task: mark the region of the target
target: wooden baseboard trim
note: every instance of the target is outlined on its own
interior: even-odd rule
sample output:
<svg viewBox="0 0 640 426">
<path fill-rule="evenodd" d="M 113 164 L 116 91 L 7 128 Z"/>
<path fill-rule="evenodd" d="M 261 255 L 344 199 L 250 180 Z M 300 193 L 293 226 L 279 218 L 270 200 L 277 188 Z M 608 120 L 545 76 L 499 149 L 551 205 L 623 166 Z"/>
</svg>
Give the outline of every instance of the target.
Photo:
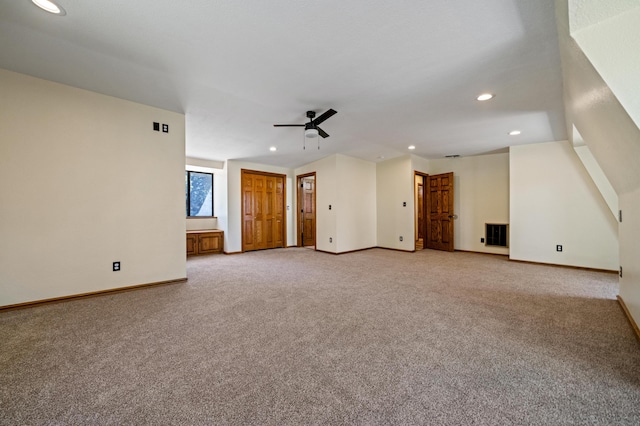
<svg viewBox="0 0 640 426">
<path fill-rule="evenodd" d="M 513 259 L 509 259 L 509 261 L 514 262 L 531 264 L 548 266 L 565 268 L 581 270 L 597 272 L 601 272 L 613 274 L 617 274 L 620 272 L 616 270 L 611 270 L 605 269 L 584 267 L 569 265 L 557 264 L 540 262 L 521 260 Z"/>
<path fill-rule="evenodd" d="M 243 254 L 243 252 L 242 251 L 230 252 L 225 251 L 224 254 L 227 255 L 232 255 Z"/>
<path fill-rule="evenodd" d="M 365 248 L 348 251 L 340 252 L 338 253 L 326 251 L 324 250 L 316 249 L 313 251 L 335 255 L 339 255 L 353 253 L 370 250 L 378 247 L 367 247 L 369 248 Z"/>
<path fill-rule="evenodd" d="M 620 295 L 618 295 L 617 298 L 618 302 L 635 332 L 637 338 L 640 340 L 640 329 L 634 319 L 631 315 L 624 301 Z"/>
<path fill-rule="evenodd" d="M 456 249 L 455 252 L 471 253 L 476 254 L 487 255 L 494 256 L 498 256 L 507 257 L 507 259 L 509 255 L 508 254 L 494 253 L 482 252 L 467 250 L 460 250 Z"/>
<path fill-rule="evenodd" d="M 27 308 L 43 305 L 62 302 L 72 300 L 99 296 L 116 293 L 139 290 L 144 288 L 185 282 L 189 279 L 185 278 L 142 284 L 90 292 L 39 300 L 9 305 L 0 306 L 0 312 L 4 311 Z"/>
<path fill-rule="evenodd" d="M 377 246 L 375 247 L 371 247 L 373 248 L 377 248 L 386 250 L 402 252 L 407 253 L 415 253 L 416 251 L 415 249 L 411 250 L 407 250 L 392 248 Z"/>
</svg>

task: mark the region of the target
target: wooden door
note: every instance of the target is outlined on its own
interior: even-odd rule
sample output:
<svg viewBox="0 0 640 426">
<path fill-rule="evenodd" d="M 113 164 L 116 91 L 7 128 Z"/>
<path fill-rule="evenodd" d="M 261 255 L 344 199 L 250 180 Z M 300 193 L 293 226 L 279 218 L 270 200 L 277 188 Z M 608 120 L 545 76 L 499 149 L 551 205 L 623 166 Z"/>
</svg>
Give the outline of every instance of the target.
<svg viewBox="0 0 640 426">
<path fill-rule="evenodd" d="M 315 204 L 315 173 L 312 174 L 298 177 L 298 198 L 299 208 L 298 223 L 299 227 L 298 238 L 298 246 L 315 246 L 316 221 Z"/>
<path fill-rule="evenodd" d="M 285 177 L 281 175 L 247 171 L 243 170 L 241 176 L 242 198 L 242 250 L 247 251 L 271 248 L 284 247 L 285 235 Z"/>
<path fill-rule="evenodd" d="M 421 175 L 417 187 L 417 220 L 418 224 L 417 241 L 421 240 L 424 241 L 425 236 L 424 199 L 424 181 Z"/>
<path fill-rule="evenodd" d="M 452 172 L 444 174 L 429 176 L 427 180 L 428 184 L 427 215 L 427 232 L 426 247 L 432 249 L 454 251 L 454 177 Z"/>
</svg>

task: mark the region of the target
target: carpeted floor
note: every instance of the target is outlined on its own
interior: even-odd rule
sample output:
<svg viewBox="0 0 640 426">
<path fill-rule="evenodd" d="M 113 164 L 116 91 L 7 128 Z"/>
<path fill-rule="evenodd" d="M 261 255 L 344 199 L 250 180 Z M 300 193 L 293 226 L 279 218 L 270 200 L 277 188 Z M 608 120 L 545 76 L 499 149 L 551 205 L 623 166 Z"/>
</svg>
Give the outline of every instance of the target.
<svg viewBox="0 0 640 426">
<path fill-rule="evenodd" d="M 567 424 L 640 425 L 640 345 L 617 302 L 617 275 L 512 262 L 503 257 L 459 252 L 451 253 L 424 250 L 413 254 L 376 249 L 337 256 L 304 249 L 281 249 L 230 256 L 216 255 L 188 259 L 188 282 L 65 302 L 0 313 L 0 425 L 59 424 L 269 424 L 416 424 L 441 425 Z"/>
</svg>

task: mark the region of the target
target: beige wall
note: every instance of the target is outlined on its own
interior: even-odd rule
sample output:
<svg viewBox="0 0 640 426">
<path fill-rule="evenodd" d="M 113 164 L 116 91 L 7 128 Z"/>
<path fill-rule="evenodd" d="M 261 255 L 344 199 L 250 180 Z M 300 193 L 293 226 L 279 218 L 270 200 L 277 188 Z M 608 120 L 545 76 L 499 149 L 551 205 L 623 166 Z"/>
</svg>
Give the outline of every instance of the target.
<svg viewBox="0 0 640 426">
<path fill-rule="evenodd" d="M 376 247 L 376 192 L 375 188 L 376 168 L 374 163 L 343 155 L 337 154 L 295 169 L 295 176 L 312 172 L 316 172 L 316 249 L 334 253 L 339 253 L 367 248 Z"/>
<path fill-rule="evenodd" d="M 294 176 L 315 172 L 316 174 L 316 249 L 337 254 L 337 226 L 336 205 L 338 201 L 337 187 L 338 183 L 337 176 L 337 163 L 336 156 L 332 155 L 323 159 L 310 163 L 294 170 Z M 333 206 L 329 211 L 329 205 Z M 293 197 L 297 197 L 296 193 Z"/>
<path fill-rule="evenodd" d="M 184 159 L 184 115 L 178 114 L 6 71 L 0 69 L 0 306 L 141 284 L 185 278 Z M 151 128 L 154 121 L 169 124 L 170 133 L 155 132 Z M 121 261 L 121 272 L 112 272 L 112 261 Z"/>
<path fill-rule="evenodd" d="M 511 221 L 510 244 L 510 259 L 613 270 L 617 270 L 619 261 L 618 250 L 617 225 L 602 197 L 581 164 L 569 141 L 516 146 L 510 148 L 510 215 Z M 563 252 L 555 251 L 558 244 L 563 246 Z"/>
<path fill-rule="evenodd" d="M 412 168 L 412 157 L 404 156 L 377 163 L 376 167 L 377 245 L 381 247 L 409 251 L 415 250 L 414 205 L 414 174 Z M 403 236 L 403 242 L 399 241 L 399 236 Z M 406 206 L 402 205 L 406 202 Z"/>
<path fill-rule="evenodd" d="M 343 155 L 336 155 L 336 161 L 338 182 L 337 189 L 338 194 L 337 211 L 336 234 L 337 252 L 344 252 L 368 248 L 376 246 L 376 164 L 371 162 Z"/>
<path fill-rule="evenodd" d="M 486 246 L 481 240 L 485 235 L 485 223 L 509 224 L 509 153 L 445 159 L 429 160 L 428 172 L 433 175 L 450 172 L 454 172 L 454 210 L 458 217 L 454 222 L 454 249 L 497 254 L 509 254 L 508 248 Z"/>
</svg>

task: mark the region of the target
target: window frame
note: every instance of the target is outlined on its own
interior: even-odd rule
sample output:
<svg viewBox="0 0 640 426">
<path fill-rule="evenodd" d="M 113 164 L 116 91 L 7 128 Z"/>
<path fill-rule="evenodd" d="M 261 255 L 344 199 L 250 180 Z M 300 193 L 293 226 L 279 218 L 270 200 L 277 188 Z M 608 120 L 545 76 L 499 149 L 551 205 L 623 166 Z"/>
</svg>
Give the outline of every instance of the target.
<svg viewBox="0 0 640 426">
<path fill-rule="evenodd" d="M 211 218 L 215 218 L 214 203 L 214 173 L 194 170 L 185 170 L 186 182 L 185 181 L 186 186 L 185 190 L 186 194 L 186 211 L 185 211 L 187 219 Z M 211 176 L 211 216 L 194 216 L 190 215 L 191 209 L 191 173 L 196 173 Z"/>
</svg>

